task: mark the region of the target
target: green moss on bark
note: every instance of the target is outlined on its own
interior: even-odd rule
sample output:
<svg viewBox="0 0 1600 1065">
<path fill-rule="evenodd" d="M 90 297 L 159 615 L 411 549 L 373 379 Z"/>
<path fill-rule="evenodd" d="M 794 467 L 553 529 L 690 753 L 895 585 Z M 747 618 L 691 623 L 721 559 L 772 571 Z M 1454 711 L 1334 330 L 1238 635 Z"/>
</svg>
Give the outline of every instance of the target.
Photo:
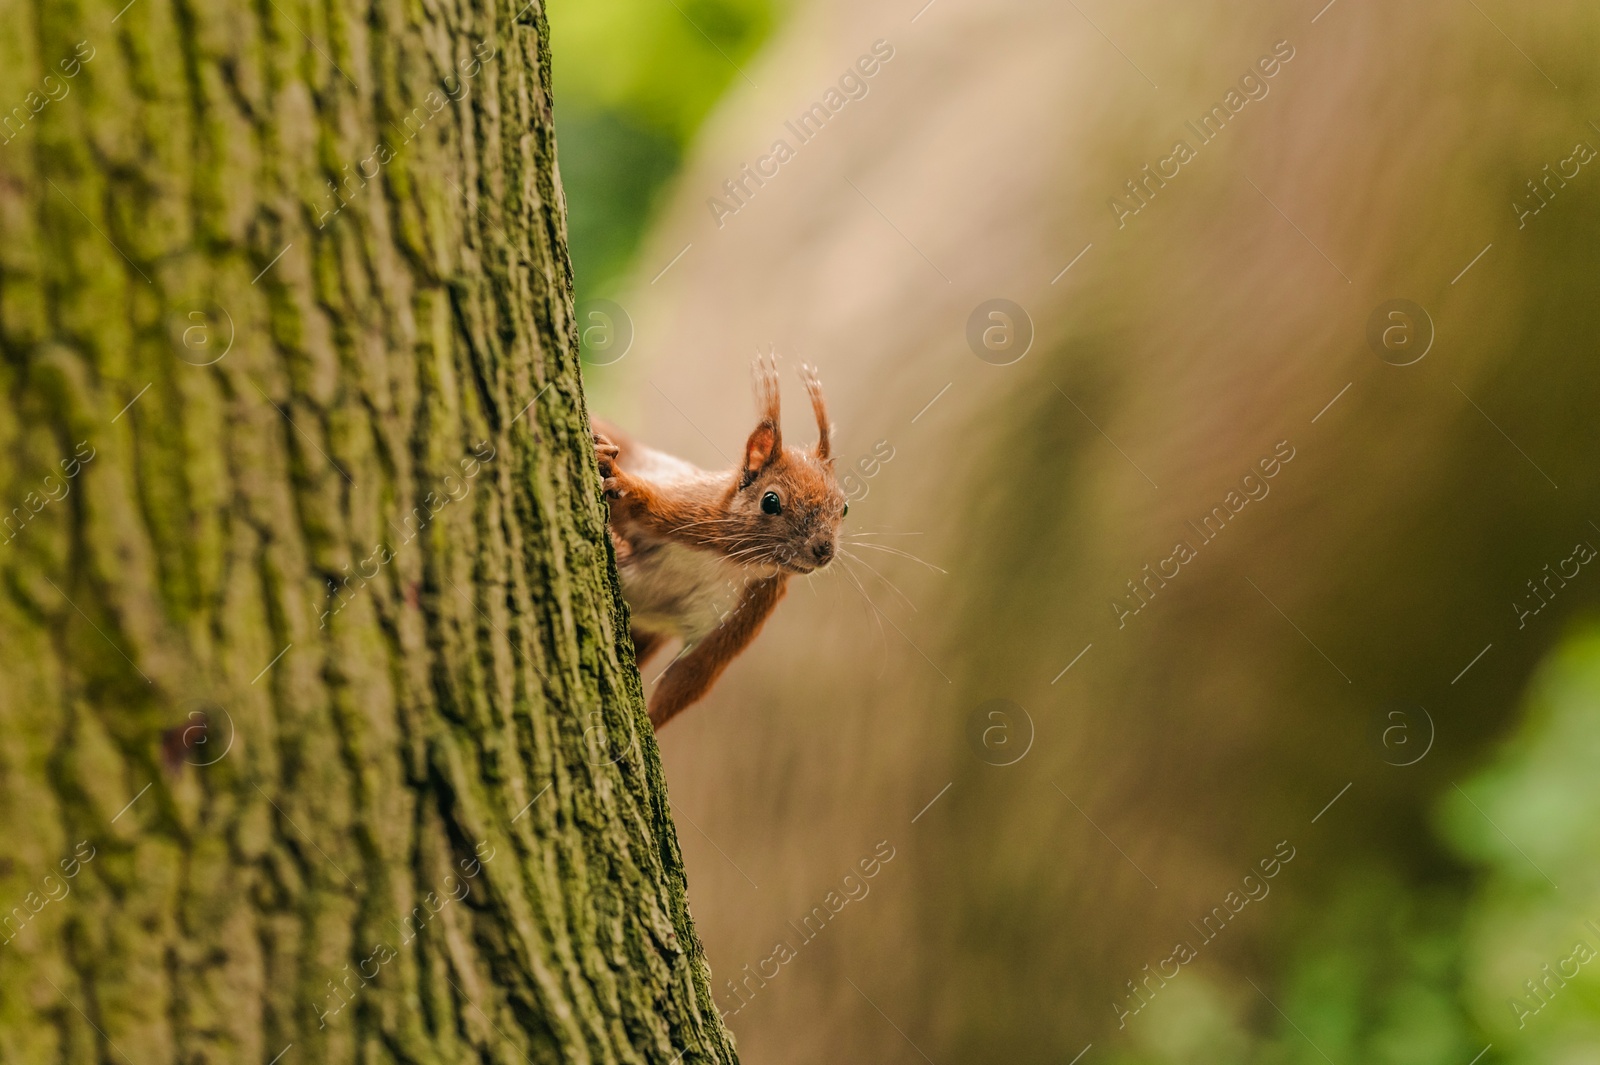
<svg viewBox="0 0 1600 1065">
<path fill-rule="evenodd" d="M 0 508 L 22 510 L 0 538 L 0 819 L 0 1058 L 17 1061 L 258 1062 L 333 1062 L 734 1062 L 687 912 L 682 866 L 617 590 L 578 373 L 561 197 L 555 181 L 547 31 L 539 3 L 110 0 L 0 6 L 20 31 L 1 48 L 0 105 L 20 103 L 81 40 L 95 55 L 0 151 L 0 448 Z M 63 475 L 81 441 L 95 456 Z M 80 844 L 95 855 L 64 873 Z"/>
</svg>

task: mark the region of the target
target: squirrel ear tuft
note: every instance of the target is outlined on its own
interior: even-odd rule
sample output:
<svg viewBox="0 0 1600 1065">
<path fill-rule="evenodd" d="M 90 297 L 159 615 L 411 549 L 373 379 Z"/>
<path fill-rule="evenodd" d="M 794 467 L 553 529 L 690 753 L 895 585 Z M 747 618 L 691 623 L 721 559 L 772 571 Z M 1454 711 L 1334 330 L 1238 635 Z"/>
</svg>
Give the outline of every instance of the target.
<svg viewBox="0 0 1600 1065">
<path fill-rule="evenodd" d="M 753 388 L 758 418 L 776 428 L 780 423 L 780 386 L 776 352 L 770 352 L 764 355 L 758 354 L 752 366 Z"/>
<path fill-rule="evenodd" d="M 740 484 L 741 488 L 748 486 L 765 467 L 779 457 L 782 447 L 780 423 L 780 390 L 775 351 L 764 355 L 758 355 L 753 365 L 753 382 L 759 423 L 746 442 Z"/>
<path fill-rule="evenodd" d="M 818 441 L 815 450 L 818 459 L 831 468 L 832 464 L 831 439 L 831 427 L 816 367 L 804 364 L 800 370 L 801 379 L 810 398 L 819 433 Z"/>
</svg>

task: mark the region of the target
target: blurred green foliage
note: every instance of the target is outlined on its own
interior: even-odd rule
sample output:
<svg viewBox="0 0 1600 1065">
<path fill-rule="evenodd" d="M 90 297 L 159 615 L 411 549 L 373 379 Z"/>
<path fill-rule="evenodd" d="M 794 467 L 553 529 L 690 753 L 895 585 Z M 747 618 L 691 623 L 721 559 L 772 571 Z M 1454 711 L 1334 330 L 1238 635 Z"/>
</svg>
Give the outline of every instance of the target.
<svg viewBox="0 0 1600 1065">
<path fill-rule="evenodd" d="M 1600 1058 L 1600 843 L 1600 729 L 1596 729 L 1596 710 L 1600 705 L 1600 630 L 1588 630 L 1569 640 L 1535 678 L 1524 722 L 1493 764 L 1459 792 L 1446 795 L 1439 820 L 1444 833 L 1460 852 L 1483 869 L 1482 881 L 1470 901 L 1463 930 L 1465 1000 L 1471 1014 L 1503 1054 L 1499 1060 L 1520 1065 L 1561 1065 Z"/>
<path fill-rule="evenodd" d="M 1396 871 L 1370 867 L 1345 872 L 1335 905 L 1307 920 L 1293 942 L 1271 1004 L 1254 989 L 1228 993 L 1198 972 L 1164 990 L 1161 1006 L 1131 1030 L 1134 1044 L 1115 1059 L 1124 1065 L 1199 1065 L 1222 1061 L 1280 1065 L 1326 1065 L 1327 1061 L 1387 1065 L 1579 1065 L 1600 1057 L 1600 771 L 1600 730 L 1594 726 L 1600 702 L 1600 628 L 1571 637 L 1535 675 L 1519 727 L 1482 772 L 1439 797 L 1435 819 L 1442 845 L 1465 863 L 1464 876 L 1422 891 Z"/>
<path fill-rule="evenodd" d="M 781 6 L 776 0 L 584 0 L 552 5 L 550 14 L 559 169 L 567 196 L 570 245 L 579 300 L 613 293 L 621 284 L 660 193 L 677 172 L 688 147 L 706 117 L 775 27 Z"/>
</svg>

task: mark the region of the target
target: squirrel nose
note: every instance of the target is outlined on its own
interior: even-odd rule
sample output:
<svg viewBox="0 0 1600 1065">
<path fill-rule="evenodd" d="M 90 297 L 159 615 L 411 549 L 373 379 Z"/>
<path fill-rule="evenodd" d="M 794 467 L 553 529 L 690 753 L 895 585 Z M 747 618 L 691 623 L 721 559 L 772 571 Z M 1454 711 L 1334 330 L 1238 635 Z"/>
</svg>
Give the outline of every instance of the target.
<svg viewBox="0 0 1600 1065">
<path fill-rule="evenodd" d="M 831 540 L 820 542 L 814 546 L 813 553 L 819 565 L 827 563 L 833 555 L 834 551 L 834 546 Z"/>
</svg>

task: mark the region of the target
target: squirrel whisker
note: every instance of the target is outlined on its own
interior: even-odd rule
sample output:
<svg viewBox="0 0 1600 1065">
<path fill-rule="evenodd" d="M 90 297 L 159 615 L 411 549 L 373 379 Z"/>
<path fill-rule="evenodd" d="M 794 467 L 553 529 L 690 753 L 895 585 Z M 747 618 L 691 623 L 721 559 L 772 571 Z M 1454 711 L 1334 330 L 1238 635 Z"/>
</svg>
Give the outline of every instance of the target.
<svg viewBox="0 0 1600 1065">
<path fill-rule="evenodd" d="M 852 546 L 857 547 L 877 550 L 897 556 L 906 558 L 935 571 L 941 574 L 949 574 L 946 570 L 924 560 L 912 553 L 885 545 L 852 541 Z"/>
<path fill-rule="evenodd" d="M 885 576 L 878 570 L 859 556 L 841 548 L 841 557 L 846 557 L 863 566 L 886 585 L 914 612 L 918 612 L 918 608 L 914 604 L 895 583 Z"/>
<path fill-rule="evenodd" d="M 670 531 L 674 533 L 688 529 L 709 524 L 727 524 L 734 525 L 739 524 L 737 519 L 725 517 L 717 517 L 686 523 L 673 527 Z"/>
<path fill-rule="evenodd" d="M 888 656 L 888 641 L 882 618 L 882 612 L 871 599 L 864 586 L 846 559 L 845 568 L 841 571 L 862 597 L 864 601 L 863 606 L 878 630 L 883 650 L 883 655 L 880 665 L 879 677 L 887 666 Z"/>
</svg>

